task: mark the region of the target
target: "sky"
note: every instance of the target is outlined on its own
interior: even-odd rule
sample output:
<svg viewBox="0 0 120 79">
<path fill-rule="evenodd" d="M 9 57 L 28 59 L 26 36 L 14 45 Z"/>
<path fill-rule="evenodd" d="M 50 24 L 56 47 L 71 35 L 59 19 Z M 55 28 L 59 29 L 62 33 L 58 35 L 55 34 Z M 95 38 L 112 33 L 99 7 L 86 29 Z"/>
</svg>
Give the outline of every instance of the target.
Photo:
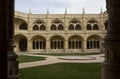
<svg viewBox="0 0 120 79">
<path fill-rule="evenodd" d="M 49 13 L 52 14 L 64 14 L 65 12 L 65 8 L 67 9 L 67 13 L 70 14 L 81 14 L 83 11 L 83 7 L 85 12 L 85 13 L 89 14 L 100 13 L 101 9 L 101 7 L 103 12 L 106 11 L 106 4 L 105 0 L 15 0 L 15 10 L 18 11 L 28 13 L 30 9 L 32 13 L 35 14 L 46 14 L 48 9 L 49 11 Z"/>
</svg>

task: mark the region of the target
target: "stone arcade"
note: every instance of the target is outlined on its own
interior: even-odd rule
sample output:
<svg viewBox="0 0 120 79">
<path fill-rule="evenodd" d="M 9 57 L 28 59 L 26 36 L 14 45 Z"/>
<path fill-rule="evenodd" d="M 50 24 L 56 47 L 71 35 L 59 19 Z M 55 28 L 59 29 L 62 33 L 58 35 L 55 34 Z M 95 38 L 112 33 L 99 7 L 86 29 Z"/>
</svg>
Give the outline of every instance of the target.
<svg viewBox="0 0 120 79">
<path fill-rule="evenodd" d="M 15 44 L 16 46 L 15 51 L 19 53 L 19 52 L 36 53 L 96 53 L 100 52 L 102 53 L 104 49 L 101 44 L 103 43 L 103 38 L 105 35 L 107 28 L 107 26 L 103 25 L 106 23 L 108 16 L 107 17 L 107 12 L 102 12 L 102 9 L 99 14 L 85 14 L 84 8 L 82 14 L 68 14 L 66 9 L 65 11 L 65 14 L 49 14 L 48 10 L 47 13 L 48 14 L 32 14 L 32 12 L 30 10 L 28 14 L 16 11 L 15 14 L 15 24 L 14 22 L 15 28 Z"/>
<path fill-rule="evenodd" d="M 18 67 L 16 59 L 16 55 L 13 50 L 14 45 L 13 44 L 14 30 L 13 23 L 14 17 L 14 0 L 0 0 L 0 47 L 0 79 L 18 79 Z M 120 0 L 106 0 L 107 4 L 108 18 L 108 26 L 109 26 L 107 34 L 105 38 L 104 39 L 105 41 L 104 46 L 106 51 L 105 54 L 106 55 L 105 60 L 103 64 L 102 73 L 102 79 L 120 79 L 120 48 L 119 50 L 120 46 L 120 19 L 119 21 L 120 15 L 120 7 L 119 9 L 120 4 Z"/>
</svg>

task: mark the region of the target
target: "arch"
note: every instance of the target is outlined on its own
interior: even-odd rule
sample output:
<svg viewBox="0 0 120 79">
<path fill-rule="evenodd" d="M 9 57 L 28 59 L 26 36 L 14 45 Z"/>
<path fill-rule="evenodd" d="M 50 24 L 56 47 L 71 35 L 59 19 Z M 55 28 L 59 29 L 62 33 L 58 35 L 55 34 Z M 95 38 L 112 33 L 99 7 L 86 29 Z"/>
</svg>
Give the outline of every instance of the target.
<svg viewBox="0 0 120 79">
<path fill-rule="evenodd" d="M 34 25 L 33 28 L 33 30 L 39 30 L 39 26 L 38 25 Z"/>
<path fill-rule="evenodd" d="M 68 41 L 68 48 L 71 49 L 82 49 L 82 45 L 83 39 L 81 36 L 75 35 L 73 36 L 71 36 Z"/>
<path fill-rule="evenodd" d="M 32 46 L 33 50 L 45 50 L 46 48 L 46 39 L 42 36 L 37 35 L 37 36 L 32 37 Z"/>
<path fill-rule="evenodd" d="M 21 23 L 19 27 L 20 30 L 27 30 L 28 25 L 26 24 L 28 23 Z"/>
<path fill-rule="evenodd" d="M 62 24 L 58 25 L 58 30 L 64 30 L 64 28 Z"/>
<path fill-rule="evenodd" d="M 45 22 L 44 21 L 40 19 L 36 19 L 33 23 L 33 24 L 37 23 L 35 24 L 43 24 L 41 23 L 45 24 Z"/>
<path fill-rule="evenodd" d="M 27 22 L 25 19 L 21 18 L 19 18 L 15 17 L 14 21 L 20 21 L 24 23 L 28 23 Z"/>
<path fill-rule="evenodd" d="M 50 48 L 53 49 L 58 49 L 56 50 L 60 49 L 64 49 L 64 38 L 60 36 L 54 36 L 50 38 Z"/>
<path fill-rule="evenodd" d="M 75 26 L 75 30 L 81 30 L 81 28 L 80 24 L 78 24 Z"/>
<path fill-rule="evenodd" d="M 43 23 L 40 27 L 40 30 L 46 30 L 45 24 L 44 26 Z"/>
<path fill-rule="evenodd" d="M 99 28 L 98 24 L 94 24 L 93 26 L 93 30 L 99 30 Z"/>
<path fill-rule="evenodd" d="M 87 39 L 87 49 L 100 49 L 101 45 L 101 37 L 97 35 L 91 35 L 93 36 L 89 36 Z"/>
<path fill-rule="evenodd" d="M 74 23 L 72 24 L 80 23 L 80 21 L 78 19 L 74 18 L 72 20 L 71 19 L 69 23 Z"/>
<path fill-rule="evenodd" d="M 15 44 L 17 48 L 18 49 L 20 49 L 17 51 L 23 52 L 27 51 L 27 38 L 23 35 L 15 35 Z"/>
<path fill-rule="evenodd" d="M 52 24 L 54 25 L 51 25 L 51 30 L 57 30 L 57 29 L 56 25 Z"/>
<path fill-rule="evenodd" d="M 70 24 L 68 29 L 70 30 L 74 30 L 74 25 L 72 24 Z"/>
<path fill-rule="evenodd" d="M 94 18 L 90 18 L 87 23 L 98 23 L 98 21 Z"/>
<path fill-rule="evenodd" d="M 63 24 L 63 21 L 59 19 L 58 20 L 57 18 L 53 20 L 52 23 L 58 24 L 62 23 L 60 24 Z"/>
<path fill-rule="evenodd" d="M 88 30 L 92 30 L 92 26 L 89 24 L 87 24 L 86 29 Z"/>
</svg>

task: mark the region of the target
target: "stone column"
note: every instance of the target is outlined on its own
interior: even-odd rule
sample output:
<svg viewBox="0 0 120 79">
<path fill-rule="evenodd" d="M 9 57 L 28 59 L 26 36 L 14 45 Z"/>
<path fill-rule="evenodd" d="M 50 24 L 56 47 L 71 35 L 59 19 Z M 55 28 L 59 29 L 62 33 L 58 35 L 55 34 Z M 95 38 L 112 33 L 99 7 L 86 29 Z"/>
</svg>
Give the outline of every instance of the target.
<svg viewBox="0 0 120 79">
<path fill-rule="evenodd" d="M 29 52 L 29 53 L 33 50 L 32 46 L 32 42 L 31 39 L 28 39 L 27 46 L 27 52 Z"/>
<path fill-rule="evenodd" d="M 68 40 L 65 40 L 64 46 L 65 52 L 66 54 L 68 51 Z"/>
<path fill-rule="evenodd" d="M 103 62 L 102 75 L 102 79 L 120 79 L 120 7 L 119 9 L 120 4 L 120 0 L 106 0 L 107 5 L 108 17 L 108 28 L 109 26 L 107 33 L 107 34 L 104 39 L 105 43 L 103 45 L 105 48 L 105 61 Z"/>
<path fill-rule="evenodd" d="M 5 5 L 7 4 L 7 0 L 0 0 L 0 79 L 7 79 L 7 71 L 8 73 L 7 68 L 7 64 L 8 66 L 7 59 L 7 53 L 8 45 L 7 41 L 8 43 L 7 36 L 7 22 L 6 24 L 7 18 L 7 14 L 6 10 L 8 8 L 8 5 L 6 9 L 6 7 Z"/>
<path fill-rule="evenodd" d="M 46 40 L 46 53 L 50 53 L 50 40 Z"/>
<path fill-rule="evenodd" d="M 17 55 L 15 53 L 13 49 L 14 49 L 14 0 L 0 0 L 0 79 L 18 79 L 18 61 L 16 61 Z"/>
<path fill-rule="evenodd" d="M 84 47 L 82 48 L 84 53 L 86 53 L 87 47 L 87 42 L 88 41 L 84 40 L 82 46 Z"/>
</svg>

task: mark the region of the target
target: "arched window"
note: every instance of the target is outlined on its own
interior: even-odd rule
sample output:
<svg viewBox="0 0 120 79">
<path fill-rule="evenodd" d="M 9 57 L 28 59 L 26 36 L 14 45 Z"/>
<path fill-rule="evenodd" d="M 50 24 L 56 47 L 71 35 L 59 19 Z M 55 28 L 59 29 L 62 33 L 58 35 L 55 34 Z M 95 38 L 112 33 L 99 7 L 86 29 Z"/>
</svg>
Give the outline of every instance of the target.
<svg viewBox="0 0 120 79">
<path fill-rule="evenodd" d="M 64 49 L 64 42 L 63 38 L 62 38 L 58 36 L 54 37 L 51 38 L 50 47 L 52 49 Z"/>
<path fill-rule="evenodd" d="M 51 30 L 56 30 L 56 25 L 52 24 L 54 25 L 51 25 Z"/>
<path fill-rule="evenodd" d="M 71 23 L 69 26 L 69 30 L 74 30 L 74 27 Z"/>
<path fill-rule="evenodd" d="M 92 28 L 90 24 L 87 24 L 87 30 L 92 30 Z"/>
<path fill-rule="evenodd" d="M 93 25 L 93 30 L 99 30 L 99 26 L 96 24 Z"/>
<path fill-rule="evenodd" d="M 64 28 L 62 24 L 58 25 L 58 30 L 64 30 Z"/>
<path fill-rule="evenodd" d="M 40 30 L 46 30 L 46 29 L 45 25 L 41 25 L 40 28 Z"/>
<path fill-rule="evenodd" d="M 34 25 L 33 28 L 33 30 L 39 30 L 39 29 L 38 25 Z"/>
<path fill-rule="evenodd" d="M 75 28 L 75 30 L 81 30 L 81 27 L 78 23 Z"/>
<path fill-rule="evenodd" d="M 70 38 L 68 42 L 69 49 L 81 49 L 82 47 L 82 39 L 78 36 L 74 36 Z"/>
<path fill-rule="evenodd" d="M 19 29 L 22 30 L 27 30 L 27 23 L 24 23 L 20 24 L 20 25 Z"/>
</svg>

